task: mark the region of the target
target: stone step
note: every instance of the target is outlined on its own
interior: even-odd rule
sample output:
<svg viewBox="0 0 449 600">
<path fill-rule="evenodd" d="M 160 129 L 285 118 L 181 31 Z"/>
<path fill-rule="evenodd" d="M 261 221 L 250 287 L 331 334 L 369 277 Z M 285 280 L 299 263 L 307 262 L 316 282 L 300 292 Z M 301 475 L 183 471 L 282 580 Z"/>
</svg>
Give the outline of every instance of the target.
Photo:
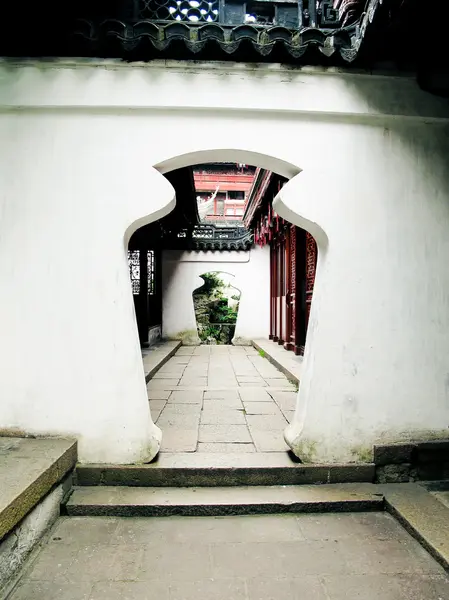
<svg viewBox="0 0 449 600">
<path fill-rule="evenodd" d="M 447 492 L 449 488 L 448 482 L 430 482 L 426 484 L 406 483 L 402 484 L 378 485 L 378 491 L 384 494 L 386 508 L 426 549 L 445 569 L 449 571 L 449 506 Z"/>
<path fill-rule="evenodd" d="M 210 516 L 256 514 L 307 512 L 340 512 L 382 510 L 384 506 L 383 494 L 376 493 L 376 487 L 371 484 L 344 484 L 340 485 L 306 486 L 281 486 L 194 488 L 178 488 L 156 487 L 143 488 L 116 486 L 92 487 L 77 487 L 63 508 L 63 512 L 71 516 L 184 516 Z"/>
<path fill-rule="evenodd" d="M 99 486 L 175 487 L 254 486 L 349 483 L 373 482 L 375 473 L 374 464 L 322 465 L 301 464 L 287 453 L 244 453 L 240 454 L 196 453 L 161 453 L 153 463 L 145 465 L 79 465 L 76 470 L 75 484 L 82 486 Z"/>
</svg>

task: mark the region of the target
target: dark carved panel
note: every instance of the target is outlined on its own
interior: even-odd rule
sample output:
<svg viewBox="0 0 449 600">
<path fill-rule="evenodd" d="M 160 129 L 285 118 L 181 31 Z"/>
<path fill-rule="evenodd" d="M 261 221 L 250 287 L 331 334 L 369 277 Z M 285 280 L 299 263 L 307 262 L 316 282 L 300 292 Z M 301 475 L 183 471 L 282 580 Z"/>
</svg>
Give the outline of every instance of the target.
<svg viewBox="0 0 449 600">
<path fill-rule="evenodd" d="M 139 0 L 139 17 L 142 19 L 148 19 L 158 21 L 183 21 L 192 23 L 203 22 L 214 22 L 219 20 L 219 0 L 213 0 L 209 1 L 203 0 Z"/>
<path fill-rule="evenodd" d="M 299 25 L 299 11 L 297 5 L 286 5 L 278 5 L 276 12 L 276 24 L 283 27 L 290 28 L 297 28 Z"/>
<path fill-rule="evenodd" d="M 309 317 L 315 280 L 317 259 L 317 248 L 316 243 L 312 235 L 307 232 L 306 235 L 306 300 L 307 322 Z"/>
<path fill-rule="evenodd" d="M 239 25 L 245 23 L 245 5 L 241 3 L 233 3 L 229 2 L 224 5 L 224 17 L 223 22 L 228 25 Z"/>
<path fill-rule="evenodd" d="M 242 226 L 221 226 L 210 223 L 211 224 L 198 224 L 190 230 L 184 229 L 172 232 L 164 230 L 162 238 L 164 247 L 172 249 L 209 250 L 247 250 L 251 248 L 253 244 L 253 233 Z"/>
<path fill-rule="evenodd" d="M 292 298 L 291 305 L 291 335 L 293 344 L 296 345 L 297 342 L 296 337 L 297 327 L 296 329 L 297 321 L 296 323 L 297 315 L 296 316 L 297 308 L 297 291 L 296 287 L 297 275 L 297 258 L 296 251 L 297 247 L 296 226 L 291 225 L 290 230 L 290 290 Z"/>
<path fill-rule="evenodd" d="M 128 252 L 128 260 L 132 290 L 133 295 L 140 295 L 140 250 L 133 250 Z"/>
<path fill-rule="evenodd" d="M 133 295 L 138 295 L 145 289 L 145 285 L 142 289 L 142 278 L 144 282 L 145 266 L 145 255 L 141 255 L 141 250 L 128 250 L 128 261 L 130 277 Z M 156 293 L 155 278 L 155 250 L 147 250 L 147 289 L 148 295 L 153 295 Z"/>
<path fill-rule="evenodd" d="M 292 293 L 296 293 L 296 275 L 295 277 L 296 271 L 296 226 L 292 225 L 290 228 L 290 262 L 291 260 L 290 269 L 291 277 L 290 288 Z"/>
<path fill-rule="evenodd" d="M 155 275 L 155 254 L 154 250 L 147 250 L 147 259 L 148 281 L 148 295 L 152 295 L 156 294 Z"/>
<path fill-rule="evenodd" d="M 339 11 L 334 8 L 334 4 L 332 0 L 327 1 L 323 1 L 320 6 L 318 10 L 318 21 L 320 26 L 324 28 L 336 28 L 339 24 Z"/>
</svg>

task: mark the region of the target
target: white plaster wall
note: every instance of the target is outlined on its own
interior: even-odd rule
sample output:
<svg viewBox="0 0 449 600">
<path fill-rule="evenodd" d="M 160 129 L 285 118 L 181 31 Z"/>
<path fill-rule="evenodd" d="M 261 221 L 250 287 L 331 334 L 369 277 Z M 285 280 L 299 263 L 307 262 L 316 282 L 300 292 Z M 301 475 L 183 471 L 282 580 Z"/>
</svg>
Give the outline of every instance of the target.
<svg viewBox="0 0 449 600">
<path fill-rule="evenodd" d="M 200 276 L 205 273 L 212 271 L 224 272 L 233 275 L 232 285 L 241 291 L 241 296 L 235 334 L 235 343 L 249 344 L 252 339 L 259 337 L 268 337 L 269 331 L 269 247 L 262 248 L 258 247 L 246 252 L 194 252 L 164 251 L 162 258 L 163 329 L 163 337 L 170 339 L 183 339 L 184 343 L 199 343 L 192 293 L 204 283 Z"/>
<path fill-rule="evenodd" d="M 278 213 L 315 234 L 319 245 L 319 263 L 296 416 L 285 437 L 296 453 L 317 462 L 366 458 L 375 440 L 447 435 L 449 423 L 449 371 L 446 358 L 449 351 L 449 179 L 445 162 L 449 152 L 449 110 L 446 102 L 419 91 L 413 79 L 253 65 L 170 63 L 135 64 L 81 62 L 6 66 L 0 72 L 0 426 L 33 432 L 75 434 L 80 440 L 80 459 L 85 462 L 133 462 L 147 460 L 158 450 L 160 431 L 150 422 L 125 255 L 124 233 L 171 210 L 173 191 L 158 172 L 209 160 L 228 160 L 256 164 L 293 178 L 276 201 Z M 199 131 L 214 131 L 214 136 L 200 136 Z"/>
</svg>

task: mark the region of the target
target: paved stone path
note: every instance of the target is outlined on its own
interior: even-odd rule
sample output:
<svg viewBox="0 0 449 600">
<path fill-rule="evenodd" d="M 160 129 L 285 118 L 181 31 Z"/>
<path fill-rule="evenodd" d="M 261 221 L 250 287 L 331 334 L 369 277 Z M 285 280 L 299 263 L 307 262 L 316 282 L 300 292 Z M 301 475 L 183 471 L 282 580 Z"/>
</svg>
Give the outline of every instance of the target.
<svg viewBox="0 0 449 600">
<path fill-rule="evenodd" d="M 357 600 L 449 600 L 449 582 L 442 569 L 411 536 L 387 513 L 214 517 L 127 518 L 77 517 L 60 518 L 49 539 L 8 600 Z"/>
<path fill-rule="evenodd" d="M 162 452 L 285 452 L 289 449 L 283 440 L 283 431 L 292 418 L 296 401 L 296 386 L 288 381 L 286 377 L 252 347 L 204 346 L 195 347 L 183 346 L 176 353 L 156 374 L 147 386 L 152 417 L 163 432 Z"/>
</svg>

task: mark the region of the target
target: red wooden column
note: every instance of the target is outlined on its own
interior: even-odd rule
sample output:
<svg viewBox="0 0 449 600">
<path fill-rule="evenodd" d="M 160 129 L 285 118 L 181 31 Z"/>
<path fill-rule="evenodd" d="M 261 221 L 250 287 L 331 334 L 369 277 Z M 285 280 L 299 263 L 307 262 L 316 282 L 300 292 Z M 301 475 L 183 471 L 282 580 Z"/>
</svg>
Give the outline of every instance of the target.
<svg viewBox="0 0 449 600">
<path fill-rule="evenodd" d="M 274 340 L 276 333 L 276 310 L 275 301 L 276 279 L 276 258 L 275 247 L 272 245 L 270 245 L 270 332 L 269 339 Z"/>
<path fill-rule="evenodd" d="M 284 256 L 285 270 L 283 286 L 283 302 L 285 309 L 284 332 L 283 338 L 284 340 L 284 348 L 288 350 L 292 349 L 291 341 L 292 335 L 292 317 L 291 294 L 291 281 L 292 277 L 291 264 L 291 254 L 292 250 L 291 245 L 291 225 L 286 230 L 284 236 Z"/>
<path fill-rule="evenodd" d="M 276 300 L 277 308 L 277 340 L 278 344 L 283 344 L 285 332 L 284 328 L 285 320 L 285 295 L 284 291 L 285 287 L 285 241 L 283 236 L 278 236 L 276 245 L 277 257 L 277 262 L 278 266 L 277 271 L 277 296 Z"/>
</svg>

